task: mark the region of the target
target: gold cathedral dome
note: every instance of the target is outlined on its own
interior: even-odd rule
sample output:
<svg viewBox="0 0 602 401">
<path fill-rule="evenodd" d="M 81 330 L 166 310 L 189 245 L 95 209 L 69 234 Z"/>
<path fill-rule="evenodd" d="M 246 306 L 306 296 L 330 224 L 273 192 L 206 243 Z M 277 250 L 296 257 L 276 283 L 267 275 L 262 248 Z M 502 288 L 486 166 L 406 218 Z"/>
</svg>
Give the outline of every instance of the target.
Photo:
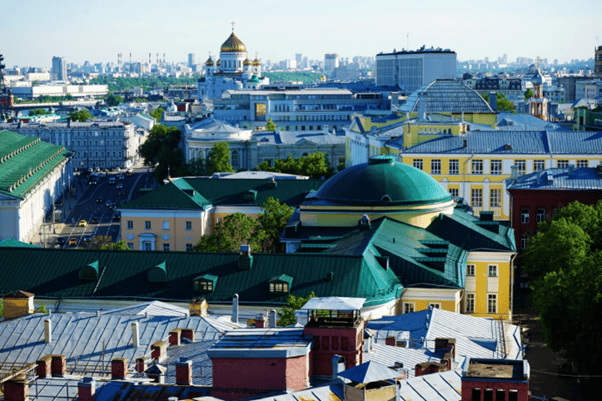
<svg viewBox="0 0 602 401">
<path fill-rule="evenodd" d="M 246 52 L 246 47 L 240 39 L 238 39 L 234 32 L 235 31 L 233 31 L 227 40 L 222 44 L 221 48 L 221 52 Z"/>
<path fill-rule="evenodd" d="M 251 65 L 251 61 L 247 58 L 246 58 L 243 63 L 244 66 L 249 66 Z"/>
</svg>

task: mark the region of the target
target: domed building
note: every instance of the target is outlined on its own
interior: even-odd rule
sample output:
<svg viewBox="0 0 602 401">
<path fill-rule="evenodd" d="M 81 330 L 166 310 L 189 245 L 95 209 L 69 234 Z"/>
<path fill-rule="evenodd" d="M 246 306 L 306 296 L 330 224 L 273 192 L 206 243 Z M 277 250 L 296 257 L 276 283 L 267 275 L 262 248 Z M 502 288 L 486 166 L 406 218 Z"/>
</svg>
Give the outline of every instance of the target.
<svg viewBox="0 0 602 401">
<path fill-rule="evenodd" d="M 511 306 L 513 275 L 513 260 L 516 254 L 513 231 L 493 220 L 493 214 L 482 212 L 477 219 L 462 202 L 454 201 L 439 183 L 421 170 L 396 161 L 393 156 L 370 157 L 369 162 L 350 167 L 334 175 L 318 191 L 309 194 L 289 222 L 281 237 L 288 253 L 319 253 L 326 258 L 333 255 L 363 258 L 379 265 L 385 272 L 392 271 L 404 288 L 396 299 L 386 304 L 375 305 L 374 310 L 366 311 L 375 315 L 408 313 L 429 308 L 439 308 L 459 313 L 506 319 L 512 318 Z M 369 297 L 358 288 L 359 296 Z"/>
<path fill-rule="evenodd" d="M 198 94 L 199 100 L 221 98 L 222 93 L 227 90 L 250 89 L 258 89 L 261 85 L 269 83 L 269 78 L 261 76 L 261 63 L 257 57 L 252 63 L 248 58 L 246 45 L 236 36 L 232 28 L 232 32 L 220 48 L 220 55 L 216 63 L 210 55 L 203 70 L 203 76 L 198 82 Z"/>
</svg>

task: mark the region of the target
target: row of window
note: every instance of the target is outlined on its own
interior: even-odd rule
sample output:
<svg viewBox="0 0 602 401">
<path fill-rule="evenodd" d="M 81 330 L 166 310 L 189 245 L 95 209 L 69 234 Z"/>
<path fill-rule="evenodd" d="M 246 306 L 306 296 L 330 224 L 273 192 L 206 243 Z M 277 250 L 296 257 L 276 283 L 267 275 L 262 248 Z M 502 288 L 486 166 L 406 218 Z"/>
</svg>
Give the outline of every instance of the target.
<svg viewBox="0 0 602 401">
<path fill-rule="evenodd" d="M 502 207 L 502 189 L 496 188 L 491 188 L 489 195 L 490 203 L 490 207 Z M 472 188 L 471 191 L 471 206 L 476 207 L 483 207 L 483 189 L 479 188 Z M 452 197 L 459 197 L 459 188 L 449 188 L 449 192 Z"/>
<path fill-rule="evenodd" d="M 484 163 L 483 159 L 473 159 L 471 162 L 471 174 L 478 175 L 482 175 L 484 171 Z M 502 175 L 502 160 L 497 159 L 490 161 L 490 175 Z M 453 175 L 457 175 L 461 173 L 459 167 L 460 163 L 459 159 L 450 159 L 448 162 L 448 174 Z M 430 174 L 433 175 L 438 175 L 442 174 L 442 163 L 440 159 L 432 159 Z M 514 164 L 517 168 L 517 172 L 519 175 L 526 174 L 526 160 L 515 160 Z M 545 160 L 533 160 L 533 171 L 536 172 L 545 169 Z M 423 159 L 413 159 L 413 167 L 424 170 L 424 164 Z M 557 160 L 557 168 L 567 168 L 569 165 L 569 160 Z M 577 160 L 576 164 L 577 168 L 588 168 L 588 160 Z"/>
<path fill-rule="evenodd" d="M 476 298 L 476 294 L 472 293 L 466 293 L 465 309 L 465 313 L 474 313 L 475 311 Z M 497 313 L 497 294 L 487 294 L 487 314 L 493 314 Z"/>
<path fill-rule="evenodd" d="M 530 221 L 530 210 L 528 209 L 521 209 L 521 224 L 528 224 Z M 546 209 L 541 209 L 541 208 L 536 210 L 536 223 L 539 223 L 545 221 L 546 215 Z"/>
<path fill-rule="evenodd" d="M 152 250 L 152 244 L 147 241 L 143 243 L 143 250 L 149 251 Z M 187 242 L 186 247 L 186 251 L 189 252 L 193 251 L 193 244 Z M 170 244 L 168 243 L 163 243 L 163 251 L 170 251 Z M 133 250 L 134 248 L 134 243 L 132 242 L 128 242 L 127 245 L 129 249 Z"/>
<path fill-rule="evenodd" d="M 192 221 L 186 221 L 185 224 L 185 229 L 189 231 L 192 230 Z M 129 229 L 133 229 L 134 227 L 133 222 L 132 220 L 128 220 L 126 224 L 126 228 Z M 169 230 L 169 222 L 167 221 L 163 221 L 162 224 L 162 229 L 165 230 Z M 151 221 L 145 221 L 145 230 L 149 230 L 152 229 Z"/>
<path fill-rule="evenodd" d="M 194 291 L 205 292 L 214 292 L 214 282 L 210 280 L 195 280 L 193 285 L 194 287 Z M 269 285 L 269 293 L 289 293 L 289 283 L 271 282 Z M 192 245 L 190 249 L 192 251 Z"/>
<path fill-rule="evenodd" d="M 497 265 L 488 265 L 488 276 L 491 277 L 496 277 L 498 276 Z M 467 264 L 466 269 L 466 276 L 475 276 L 475 265 L 473 264 Z"/>
<path fill-rule="evenodd" d="M 80 153 L 76 152 L 75 157 L 77 159 L 86 159 L 88 156 L 88 152 L 86 152 Z M 94 156 L 92 152 L 89 152 L 89 157 L 105 157 L 104 152 L 100 152 L 100 156 L 99 156 L 99 152 L 95 152 Z M 111 152 L 113 153 L 112 157 L 115 158 L 121 158 L 122 156 L 122 152 L 120 151 L 118 152 Z M 107 152 L 106 157 L 111 157 L 111 156 L 110 152 Z"/>
</svg>

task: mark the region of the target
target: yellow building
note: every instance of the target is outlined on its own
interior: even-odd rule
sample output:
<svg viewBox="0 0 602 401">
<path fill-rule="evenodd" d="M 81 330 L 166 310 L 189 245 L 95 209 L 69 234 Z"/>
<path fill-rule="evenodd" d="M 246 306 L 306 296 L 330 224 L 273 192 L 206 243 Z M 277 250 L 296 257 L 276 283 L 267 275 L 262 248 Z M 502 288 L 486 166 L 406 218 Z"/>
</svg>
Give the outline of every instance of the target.
<svg viewBox="0 0 602 401">
<path fill-rule="evenodd" d="M 426 309 L 430 306 L 454 312 L 509 319 L 512 313 L 513 260 L 516 253 L 513 231 L 494 221 L 492 213 L 484 213 L 478 218 L 462 210 L 439 183 L 419 169 L 397 162 L 393 156 L 370 157 L 369 162 L 347 168 L 326 182 L 316 193 L 309 196 L 299 207 L 299 215 L 290 222 L 281 239 L 287 245 L 287 252 L 319 252 L 326 257 L 330 254 L 355 256 L 371 254 L 384 270 L 392 269 L 405 289 L 394 307 L 395 313 L 406 313 Z"/>
</svg>

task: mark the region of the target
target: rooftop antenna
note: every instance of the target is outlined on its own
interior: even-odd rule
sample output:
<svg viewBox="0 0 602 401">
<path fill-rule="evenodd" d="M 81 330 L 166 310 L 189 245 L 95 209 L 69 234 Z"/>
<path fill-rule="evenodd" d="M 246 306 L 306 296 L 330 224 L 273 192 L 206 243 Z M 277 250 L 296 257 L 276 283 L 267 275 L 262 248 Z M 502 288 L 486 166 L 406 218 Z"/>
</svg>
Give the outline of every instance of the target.
<svg viewBox="0 0 602 401">
<path fill-rule="evenodd" d="M 232 32 L 234 32 L 234 28 L 235 22 L 231 22 L 232 26 Z"/>
<path fill-rule="evenodd" d="M 132 54 L 130 51 L 130 58 L 129 56 L 130 61 L 129 59 L 131 65 L 131 60 Z"/>
<path fill-rule="evenodd" d="M 163 53 L 163 65 L 167 64 L 165 62 L 165 53 Z"/>
<path fill-rule="evenodd" d="M 149 64 L 152 64 L 151 54 L 149 51 Z"/>
</svg>

